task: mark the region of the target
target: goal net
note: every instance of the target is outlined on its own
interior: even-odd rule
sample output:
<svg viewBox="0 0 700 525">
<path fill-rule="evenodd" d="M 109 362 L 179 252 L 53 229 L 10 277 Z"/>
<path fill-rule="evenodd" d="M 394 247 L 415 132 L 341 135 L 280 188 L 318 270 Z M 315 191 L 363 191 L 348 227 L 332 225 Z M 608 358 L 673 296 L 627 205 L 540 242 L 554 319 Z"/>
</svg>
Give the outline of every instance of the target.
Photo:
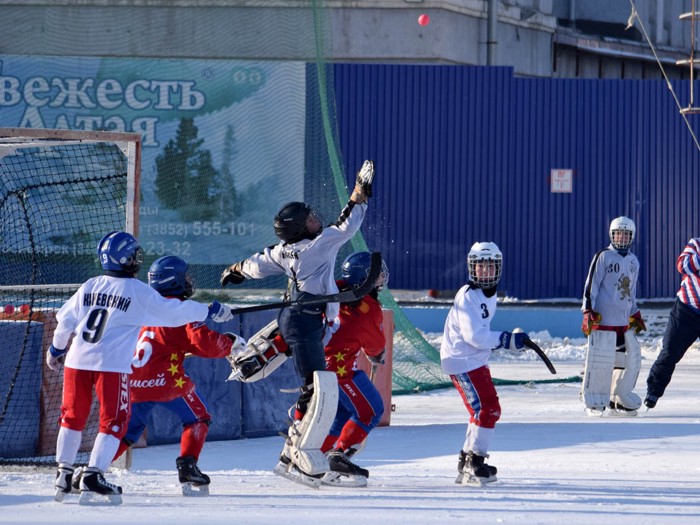
<svg viewBox="0 0 700 525">
<path fill-rule="evenodd" d="M 35 464 L 54 461 L 62 388 L 62 373 L 51 372 L 44 363 L 44 353 L 52 338 L 56 311 L 77 289 L 81 283 L 101 272 L 95 252 L 98 240 L 108 232 L 116 230 L 137 231 L 140 135 L 131 133 L 81 132 L 60 130 L 0 129 L 0 341 L 0 462 Z M 91 417 L 78 461 L 85 460 L 97 430 L 96 420 Z"/>
</svg>

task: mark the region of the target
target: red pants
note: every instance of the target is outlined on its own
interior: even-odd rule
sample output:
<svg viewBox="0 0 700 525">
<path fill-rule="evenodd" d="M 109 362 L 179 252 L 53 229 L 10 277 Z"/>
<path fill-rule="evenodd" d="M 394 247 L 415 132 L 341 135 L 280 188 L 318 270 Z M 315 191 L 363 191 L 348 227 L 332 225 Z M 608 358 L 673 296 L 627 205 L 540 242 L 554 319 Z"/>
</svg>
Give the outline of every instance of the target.
<svg viewBox="0 0 700 525">
<path fill-rule="evenodd" d="M 88 419 L 92 402 L 92 392 L 94 387 L 100 407 L 100 415 L 99 432 L 112 435 L 118 439 L 122 438 L 126 432 L 131 410 L 128 374 L 116 372 L 104 372 L 72 369 L 64 366 L 64 378 L 60 425 L 66 428 L 77 431 L 83 431 Z"/>
<path fill-rule="evenodd" d="M 461 374 L 451 375 L 452 382 L 459 392 L 470 415 L 470 422 L 484 428 L 494 428 L 501 414 L 501 409 L 497 393 L 489 370 L 485 365 L 475 370 Z"/>
</svg>

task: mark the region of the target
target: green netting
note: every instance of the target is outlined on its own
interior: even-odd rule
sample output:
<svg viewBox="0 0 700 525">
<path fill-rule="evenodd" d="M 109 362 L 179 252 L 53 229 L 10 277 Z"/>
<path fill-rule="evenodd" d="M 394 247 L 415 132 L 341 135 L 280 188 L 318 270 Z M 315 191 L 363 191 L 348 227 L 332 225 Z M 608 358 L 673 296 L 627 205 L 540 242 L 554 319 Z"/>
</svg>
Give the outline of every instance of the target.
<svg viewBox="0 0 700 525">
<path fill-rule="evenodd" d="M 333 72 L 329 59 L 332 55 L 331 19 L 327 1 L 309 0 L 271 6 L 271 2 L 251 1 L 235 11 L 235 29 L 229 35 L 238 45 L 223 48 L 241 53 L 226 59 L 190 58 L 122 58 L 66 56 L 61 37 L 49 30 L 59 25 L 47 10 L 43 37 L 58 56 L 3 56 L 4 94 L 9 103 L 0 114 L 0 126 L 120 131 L 133 131 L 142 134 L 139 229 L 137 233 L 147 256 L 139 277 L 145 280 L 149 263 L 165 254 L 179 255 L 188 261 L 202 300 L 216 295 L 233 304 L 280 298 L 287 283 L 283 277 L 249 281 L 222 294 L 218 280 L 224 267 L 277 242 L 272 225 L 273 216 L 287 201 L 304 200 L 316 208 L 327 224 L 333 221 L 349 198 L 338 144 Z M 382 295 L 383 304 L 395 312 L 394 390 L 397 394 L 448 386 L 447 378 L 440 372 L 438 352 L 414 328 L 388 293 Z M 70 19 L 76 29 L 97 23 L 104 10 L 81 10 L 80 19 Z M 360 234 L 338 254 L 339 263 L 353 250 L 368 249 Z M 67 250 L 76 250 L 82 239 L 60 238 Z M 100 35 L 103 42 L 118 44 L 120 33 Z M 206 12 L 230 16 L 223 5 Z M 218 52 L 220 42 L 211 41 L 212 55 L 225 56 Z M 93 254 L 93 238 L 86 253 Z M 183 10 L 169 12 L 175 19 Z"/>
</svg>

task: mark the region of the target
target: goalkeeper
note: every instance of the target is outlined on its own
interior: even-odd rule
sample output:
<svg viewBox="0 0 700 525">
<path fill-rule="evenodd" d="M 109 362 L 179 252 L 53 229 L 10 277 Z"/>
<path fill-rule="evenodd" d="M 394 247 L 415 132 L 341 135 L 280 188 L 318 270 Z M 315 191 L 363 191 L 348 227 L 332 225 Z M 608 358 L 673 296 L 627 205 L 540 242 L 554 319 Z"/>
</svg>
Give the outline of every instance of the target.
<svg viewBox="0 0 700 525">
<path fill-rule="evenodd" d="M 647 329 L 636 302 L 636 288 L 639 271 L 639 260 L 630 250 L 636 231 L 635 223 L 627 217 L 619 217 L 612 220 L 609 229 L 610 245 L 596 254 L 591 263 L 585 286 L 582 309 L 583 313 L 582 332 L 590 339 L 586 355 L 581 398 L 586 406 L 586 414 L 590 416 L 601 416 L 608 407 L 612 415 L 635 416 L 642 402 L 640 397 L 633 392 L 641 366 L 641 350 L 636 338 L 628 328 L 634 328 L 637 334 Z"/>
<path fill-rule="evenodd" d="M 338 293 L 333 273 L 337 254 L 342 246 L 359 230 L 367 209 L 367 199 L 372 196 L 372 185 L 374 177 L 374 164 L 366 160 L 357 176 L 356 184 L 348 202 L 336 222 L 325 228 L 316 214 L 307 203 L 289 202 L 275 215 L 274 226 L 279 243 L 230 266 L 221 275 L 221 285 L 240 284 L 246 279 L 257 279 L 273 275 L 287 274 L 290 282 L 289 292 L 291 300 L 310 299 L 316 296 Z M 323 333 L 339 315 L 339 303 L 328 303 L 325 307 L 321 305 L 291 306 L 281 310 L 278 317 L 279 328 L 292 353 L 296 370 L 303 382 L 287 440 L 276 472 L 295 481 L 316 486 L 320 481 L 320 475 L 329 470 L 328 463 L 320 448 L 332 422 L 335 408 L 322 410 L 318 403 L 328 402 L 337 403 L 337 385 L 334 374 L 326 372 L 323 345 Z M 315 410 L 305 417 L 310 404 Z M 316 387 L 324 391 L 314 393 Z M 314 394 L 320 397 L 312 401 Z"/>
</svg>

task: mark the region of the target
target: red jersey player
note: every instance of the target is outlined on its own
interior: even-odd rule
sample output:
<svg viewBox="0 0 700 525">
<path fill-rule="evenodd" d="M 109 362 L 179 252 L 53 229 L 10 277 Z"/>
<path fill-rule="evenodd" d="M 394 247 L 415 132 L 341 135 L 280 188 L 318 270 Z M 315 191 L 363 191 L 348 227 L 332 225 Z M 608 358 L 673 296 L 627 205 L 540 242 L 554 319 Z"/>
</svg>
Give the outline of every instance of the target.
<svg viewBox="0 0 700 525">
<path fill-rule="evenodd" d="M 152 327 L 142 327 L 132 365 L 134 371 L 130 378 L 132 413 L 127 432 L 120 444 L 115 459 L 140 438 L 146 427 L 146 421 L 153 408 L 158 404 L 173 412 L 181 419 L 183 426 L 180 455 L 175 461 L 184 495 L 207 495 L 210 477 L 200 471 L 197 462 L 205 441 L 212 418 L 192 379 L 184 371 L 184 358 L 190 355 L 206 358 L 222 358 L 245 348 L 245 340 L 231 333 L 223 335 L 210 329 L 201 321 L 174 328 Z M 189 264 L 177 256 L 164 256 L 154 262 L 148 272 L 148 284 L 162 295 L 175 301 L 184 300 L 191 296 L 194 290 L 188 270 Z"/>
<path fill-rule="evenodd" d="M 338 380 L 339 396 L 337 414 L 321 450 L 327 453 L 331 472 L 325 475 L 323 482 L 329 484 L 349 484 L 361 486 L 365 485 L 368 471 L 352 463 L 349 458 L 358 451 L 368 434 L 380 421 L 384 411 L 383 399 L 365 372 L 356 368 L 358 356 L 362 350 L 374 364 L 383 364 L 386 336 L 383 329 L 383 314 L 377 293 L 388 283 L 388 269 L 383 261 L 381 274 L 374 290 L 358 301 L 340 305 L 339 326 L 325 347 L 326 369 L 335 372 Z M 363 283 L 369 272 L 371 257 L 370 252 L 356 252 L 346 258 L 342 265 L 341 279 L 337 283 L 340 290 L 351 289 Z"/>
</svg>

